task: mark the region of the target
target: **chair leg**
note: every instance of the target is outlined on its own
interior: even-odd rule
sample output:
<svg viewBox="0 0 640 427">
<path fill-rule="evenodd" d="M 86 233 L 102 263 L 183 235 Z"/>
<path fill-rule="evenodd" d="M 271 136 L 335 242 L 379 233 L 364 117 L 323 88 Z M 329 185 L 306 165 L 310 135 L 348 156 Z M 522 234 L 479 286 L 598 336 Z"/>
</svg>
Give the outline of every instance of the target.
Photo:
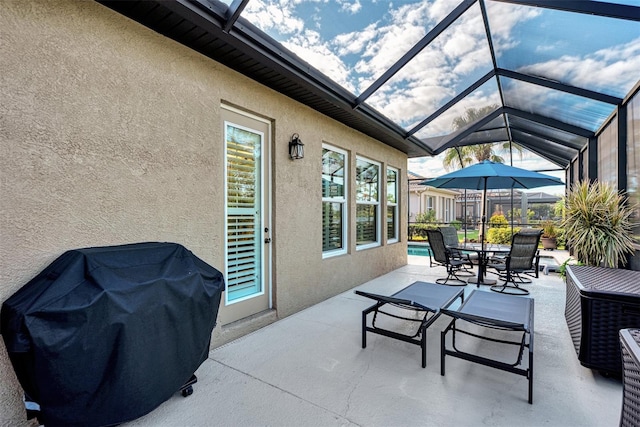
<svg viewBox="0 0 640 427">
<path fill-rule="evenodd" d="M 491 286 L 490 290 L 495 292 L 508 294 L 513 295 L 529 295 L 529 290 L 525 289 L 519 287 L 517 282 L 514 281 L 514 277 L 511 272 L 507 270 L 507 275 L 506 279 L 502 285 L 497 285 Z M 508 285 L 508 283 L 512 283 L 512 285 Z"/>
<path fill-rule="evenodd" d="M 529 291 L 525 289 L 521 288 L 516 284 L 512 286 L 507 285 L 506 281 L 503 285 L 495 285 L 491 286 L 490 290 L 495 292 L 513 295 L 529 295 Z"/>
<path fill-rule="evenodd" d="M 447 271 L 448 275 L 446 278 L 441 278 L 436 280 L 437 285 L 438 284 L 450 286 L 466 286 L 468 283 L 457 275 L 455 270 L 451 267 L 447 267 Z M 448 283 L 452 281 L 454 283 Z"/>
<path fill-rule="evenodd" d="M 463 277 L 473 277 L 477 275 L 470 269 L 473 267 L 466 266 L 465 267 L 464 264 L 458 272 L 458 276 L 459 275 Z"/>
</svg>

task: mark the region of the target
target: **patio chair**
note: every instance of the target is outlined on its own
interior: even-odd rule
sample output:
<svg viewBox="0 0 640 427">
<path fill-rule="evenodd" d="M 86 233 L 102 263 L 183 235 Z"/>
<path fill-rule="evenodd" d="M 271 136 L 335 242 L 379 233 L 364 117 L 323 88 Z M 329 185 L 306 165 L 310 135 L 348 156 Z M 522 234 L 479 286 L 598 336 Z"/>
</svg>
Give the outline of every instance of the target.
<svg viewBox="0 0 640 427">
<path fill-rule="evenodd" d="M 453 318 L 449 324 L 441 333 L 441 375 L 445 376 L 445 357 L 450 356 L 526 377 L 528 381 L 528 402 L 532 404 L 533 389 L 534 300 L 532 298 L 498 294 L 474 289 L 471 294 L 465 298 L 463 303 L 456 311 L 444 307 L 440 312 Z M 508 353 L 502 350 L 498 360 L 461 350 L 460 340 L 455 335 L 461 334 L 502 345 L 505 351 L 508 345 L 519 348 L 514 362 L 506 361 L 504 356 Z M 473 331 L 460 328 L 456 321 L 461 321 L 481 327 L 505 332 L 493 333 L 489 336 L 480 333 L 474 326 Z M 451 332 L 450 347 L 447 347 L 446 335 Z M 465 343 L 465 347 L 478 349 L 482 346 L 471 346 Z M 528 360 L 524 361 L 525 349 L 528 349 Z"/>
<path fill-rule="evenodd" d="M 466 286 L 467 282 L 457 275 L 458 273 L 466 267 L 473 267 L 473 264 L 469 260 L 458 259 L 454 258 L 449 248 L 447 248 L 444 242 L 443 234 L 438 230 L 427 230 L 428 239 L 432 255 L 434 259 L 437 263 L 446 267 L 448 276 L 445 278 L 440 278 L 436 280 L 436 283 L 443 285 L 454 286 Z"/>
<path fill-rule="evenodd" d="M 520 288 L 519 284 L 528 283 L 521 275 L 531 271 L 535 268 L 535 261 L 542 230 L 535 232 L 527 232 L 523 233 L 519 232 L 513 236 L 510 250 L 504 262 L 490 262 L 487 267 L 495 269 L 504 283 L 500 285 L 495 285 L 490 288 L 495 292 L 523 295 L 529 294 L 528 290 Z"/>
<path fill-rule="evenodd" d="M 526 271 L 523 273 L 531 277 L 539 278 L 540 264 L 540 252 L 538 249 L 535 256 L 533 265 L 533 269 L 529 271 Z M 523 228 L 519 230 L 519 233 L 524 234 L 531 234 L 535 235 L 541 233 L 542 231 L 541 229 L 533 228 Z M 528 278 L 523 278 L 525 281 L 522 283 L 530 283 L 533 281 Z"/>
<path fill-rule="evenodd" d="M 531 270 L 522 272 L 524 273 L 512 276 L 514 281 L 520 284 L 528 284 L 532 283 L 531 277 L 539 278 L 540 264 L 540 251 L 537 250 Z M 489 264 L 504 264 L 506 259 L 506 254 L 501 254 L 490 257 Z M 539 234 L 542 229 L 526 228 L 522 228 L 517 232 L 523 234 Z M 506 271 L 499 274 L 504 277 L 506 276 Z"/>
<path fill-rule="evenodd" d="M 451 226 L 442 226 L 438 228 L 442 233 L 445 245 L 450 251 L 452 258 L 469 261 L 469 263 L 474 264 L 474 258 L 476 265 L 478 262 L 478 255 L 474 253 L 473 255 L 465 253 L 455 247 L 460 246 L 457 230 Z M 459 274 L 463 274 L 466 276 L 475 276 L 468 265 L 464 265 Z"/>
<path fill-rule="evenodd" d="M 425 282 L 415 282 L 391 296 L 387 296 L 356 290 L 356 294 L 375 300 L 377 303 L 362 311 L 362 348 L 366 348 L 366 331 L 420 346 L 422 350 L 422 367 L 426 368 L 426 337 L 427 329 L 439 316 L 442 308 L 446 308 L 459 298 L 464 302 L 464 289 L 452 289 Z M 380 326 L 375 323 L 379 319 L 380 315 L 384 315 L 394 318 L 419 324 L 415 333 L 411 335 L 400 333 Z M 373 311 L 371 326 L 367 326 L 367 316 Z M 389 310 L 392 306 L 396 309 Z"/>
</svg>

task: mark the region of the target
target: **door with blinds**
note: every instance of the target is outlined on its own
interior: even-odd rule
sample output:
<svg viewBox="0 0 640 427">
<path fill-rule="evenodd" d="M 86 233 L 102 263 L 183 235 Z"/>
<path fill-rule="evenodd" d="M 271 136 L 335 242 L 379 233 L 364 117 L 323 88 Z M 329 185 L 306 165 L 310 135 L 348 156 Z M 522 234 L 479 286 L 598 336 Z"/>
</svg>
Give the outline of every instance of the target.
<svg viewBox="0 0 640 427">
<path fill-rule="evenodd" d="M 268 199 L 268 152 L 270 132 L 270 122 L 230 109 L 222 108 L 225 155 L 225 238 L 226 260 L 225 270 L 226 290 L 219 317 L 222 324 L 227 324 L 267 309 L 270 307 L 270 231 L 270 224 Z"/>
</svg>

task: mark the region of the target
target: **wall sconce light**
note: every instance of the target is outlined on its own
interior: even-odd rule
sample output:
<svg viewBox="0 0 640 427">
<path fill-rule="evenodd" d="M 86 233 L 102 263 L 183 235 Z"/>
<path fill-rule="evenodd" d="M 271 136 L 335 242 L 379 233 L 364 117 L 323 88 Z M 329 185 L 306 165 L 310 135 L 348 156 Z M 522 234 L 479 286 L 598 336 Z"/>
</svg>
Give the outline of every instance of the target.
<svg viewBox="0 0 640 427">
<path fill-rule="evenodd" d="M 304 145 L 300 139 L 298 134 L 294 133 L 291 138 L 289 145 L 289 153 L 292 160 L 300 159 L 304 158 Z"/>
</svg>

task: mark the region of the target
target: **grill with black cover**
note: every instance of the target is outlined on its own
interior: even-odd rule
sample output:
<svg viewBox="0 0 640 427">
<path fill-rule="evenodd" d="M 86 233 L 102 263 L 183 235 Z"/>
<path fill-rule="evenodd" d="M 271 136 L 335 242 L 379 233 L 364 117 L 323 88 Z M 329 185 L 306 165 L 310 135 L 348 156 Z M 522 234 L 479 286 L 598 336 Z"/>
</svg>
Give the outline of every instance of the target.
<svg viewBox="0 0 640 427">
<path fill-rule="evenodd" d="M 24 392 L 28 413 L 35 414 L 41 424 L 72 426 L 113 425 L 137 418 L 153 410 L 191 380 L 195 371 L 207 357 L 224 285 L 223 275 L 182 246 L 174 243 L 139 243 L 127 245 L 68 250 L 2 304 L 0 329 L 11 361 Z"/>
</svg>

